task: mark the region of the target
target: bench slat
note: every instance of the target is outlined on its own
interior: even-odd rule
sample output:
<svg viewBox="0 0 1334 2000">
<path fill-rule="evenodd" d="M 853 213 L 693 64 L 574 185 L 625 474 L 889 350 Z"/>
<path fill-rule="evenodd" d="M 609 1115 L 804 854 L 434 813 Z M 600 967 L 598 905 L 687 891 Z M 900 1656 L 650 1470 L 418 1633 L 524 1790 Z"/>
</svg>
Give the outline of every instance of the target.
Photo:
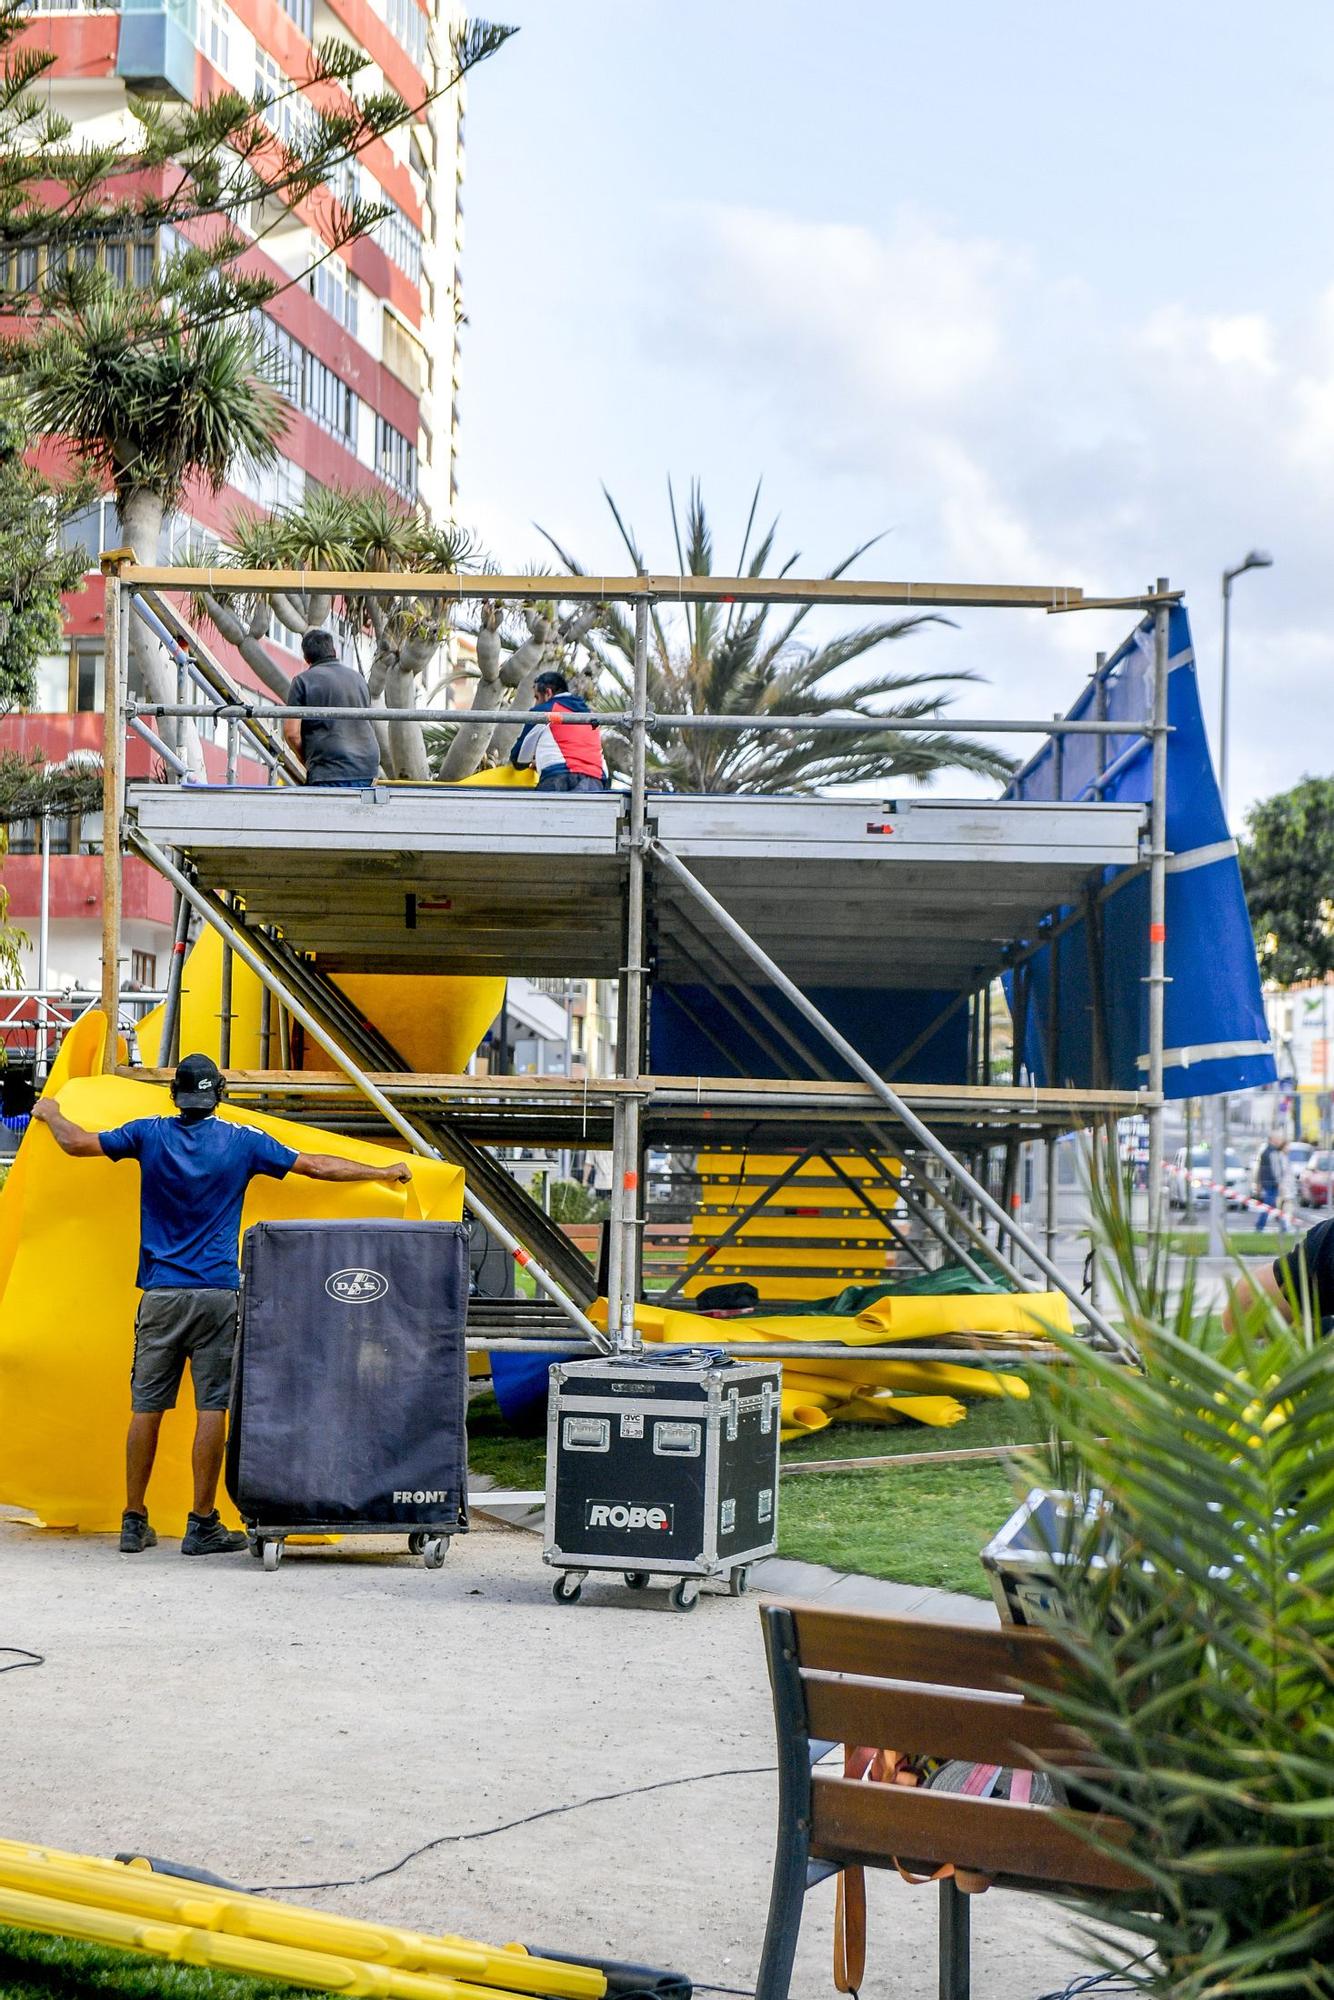
<svg viewBox="0 0 1334 2000">
<path fill-rule="evenodd" d="M 1064 1727 L 1049 1710 L 1031 1702 L 930 1691 L 843 1679 L 823 1672 L 802 1672 L 809 1734 L 816 1738 L 934 1757 L 962 1759 L 980 1763 L 1037 1768 L 1039 1759 L 1078 1761 L 1083 1744 L 1077 1734 Z"/>
<path fill-rule="evenodd" d="M 1143 1892 L 1146 1885 L 1127 1860 L 1124 1864 L 1093 1849 L 1051 1808 L 845 1780 L 816 1772 L 812 1782 L 812 1852 L 816 1857 L 848 1863 L 903 1860 L 905 1866 L 949 1863 L 996 1877 L 1109 1891 Z M 1122 1823 L 1108 1818 L 1101 1827 L 1108 1836 L 1129 1835 Z"/>
<path fill-rule="evenodd" d="M 803 1668 L 916 1681 L 999 1692 L 1009 1691 L 1015 1683 L 1055 1687 L 1069 1683 L 1070 1658 L 1055 1640 L 1042 1633 L 1021 1628 L 988 1628 L 940 1623 L 855 1611 L 843 1612 L 807 1604 L 789 1604 L 797 1629 L 799 1657 Z"/>
</svg>

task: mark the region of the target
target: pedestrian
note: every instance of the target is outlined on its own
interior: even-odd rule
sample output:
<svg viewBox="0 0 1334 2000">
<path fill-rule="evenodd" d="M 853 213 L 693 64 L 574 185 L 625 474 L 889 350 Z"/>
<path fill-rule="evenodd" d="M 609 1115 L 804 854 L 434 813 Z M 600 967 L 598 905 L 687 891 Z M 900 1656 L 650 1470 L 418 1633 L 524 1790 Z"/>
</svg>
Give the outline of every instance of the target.
<svg viewBox="0 0 1334 2000">
<path fill-rule="evenodd" d="M 1284 1186 L 1288 1171 L 1285 1135 L 1280 1131 L 1273 1131 L 1258 1155 L 1254 1172 L 1254 1193 L 1261 1206 L 1256 1231 L 1264 1231 L 1271 1213 L 1277 1216 L 1280 1231 L 1286 1231 L 1288 1225 L 1281 1206 Z"/>
<path fill-rule="evenodd" d="M 290 682 L 288 705 L 315 708 L 334 707 L 350 711 L 347 717 L 287 718 L 283 726 L 287 742 L 304 760 L 307 786 L 363 788 L 376 782 L 380 762 L 379 743 L 370 720 L 356 711 L 370 711 L 370 694 L 362 674 L 342 662 L 331 632 L 313 628 L 302 637 L 302 654 L 307 667 Z"/>
<path fill-rule="evenodd" d="M 547 717 L 546 721 L 526 723 L 512 749 L 509 762 L 517 768 L 536 766 L 539 791 L 600 792 L 608 787 L 600 730 L 595 724 L 573 723 L 567 717 L 591 714 L 586 700 L 570 691 L 566 678 L 556 669 L 548 669 L 537 676 L 534 683 L 534 706 Z"/>
<path fill-rule="evenodd" d="M 1230 1333 L 1238 1320 L 1244 1321 L 1248 1309 L 1262 1296 L 1273 1301 L 1281 1315 L 1290 1322 L 1294 1319 L 1294 1299 L 1297 1312 L 1309 1309 L 1313 1323 L 1327 1333 L 1334 1329 L 1334 1217 L 1315 1225 L 1290 1249 L 1263 1270 L 1249 1274 L 1236 1287 L 1224 1315 L 1224 1328 Z"/>
<path fill-rule="evenodd" d="M 147 1515 L 147 1495 L 163 1414 L 174 1406 L 188 1359 L 197 1415 L 192 1461 L 194 1492 L 180 1553 L 189 1557 L 244 1550 L 247 1539 L 223 1526 L 214 1503 L 224 1454 L 239 1288 L 238 1243 L 244 1197 L 252 1177 L 294 1174 L 319 1181 L 406 1183 L 412 1176 L 403 1160 L 376 1166 L 320 1154 L 298 1153 L 255 1127 L 217 1117 L 227 1080 L 209 1056 L 191 1053 L 179 1063 L 170 1088 L 177 1115 L 142 1118 L 104 1132 L 88 1131 L 64 1115 L 53 1098 L 40 1099 L 33 1112 L 68 1156 L 139 1161 L 141 1181 L 140 1248 L 136 1282 L 143 1295 L 136 1315 L 121 1552 L 134 1555 L 158 1541 Z"/>
</svg>

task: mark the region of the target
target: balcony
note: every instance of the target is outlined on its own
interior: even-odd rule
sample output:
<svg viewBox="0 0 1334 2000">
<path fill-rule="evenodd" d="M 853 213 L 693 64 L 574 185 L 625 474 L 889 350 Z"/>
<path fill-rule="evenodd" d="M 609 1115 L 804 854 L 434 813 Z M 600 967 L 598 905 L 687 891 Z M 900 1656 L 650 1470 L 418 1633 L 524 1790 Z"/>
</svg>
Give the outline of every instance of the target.
<svg viewBox="0 0 1334 2000">
<path fill-rule="evenodd" d="M 121 24 L 115 72 L 133 89 L 150 95 L 173 96 L 186 103 L 193 101 L 195 91 L 197 11 L 195 0 L 121 0 Z"/>
</svg>

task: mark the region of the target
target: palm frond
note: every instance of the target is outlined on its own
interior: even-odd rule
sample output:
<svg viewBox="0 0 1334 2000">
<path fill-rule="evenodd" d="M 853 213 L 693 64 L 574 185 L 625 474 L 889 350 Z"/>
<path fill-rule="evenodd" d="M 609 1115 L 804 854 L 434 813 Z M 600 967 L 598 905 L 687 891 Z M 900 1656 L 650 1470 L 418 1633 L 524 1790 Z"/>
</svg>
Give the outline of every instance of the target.
<svg viewBox="0 0 1334 2000">
<path fill-rule="evenodd" d="M 799 606 L 775 622 L 772 604 L 748 600 L 726 606 L 689 606 L 675 616 L 654 605 L 649 668 L 649 700 L 658 714 L 790 714 L 817 717 L 848 711 L 884 724 L 874 732 L 793 730 L 749 736 L 732 731 L 654 732 L 655 783 L 666 788 L 708 791 L 808 791 L 824 785 L 929 777 L 949 766 L 999 779 L 1008 776 L 1012 764 L 994 748 L 945 731 L 903 732 L 894 723 L 931 718 L 945 706 L 945 687 L 975 678 L 969 673 L 875 673 L 848 683 L 843 671 L 879 646 L 895 643 L 929 624 L 951 622 L 929 612 L 882 620 L 809 648 L 793 639 L 809 607 Z M 625 704 L 633 690 L 634 626 L 616 606 L 606 606 L 584 643 L 594 658 L 607 705 Z M 684 510 L 668 480 L 668 510 L 679 575 L 712 575 L 715 544 L 700 484 L 692 479 Z M 739 559 L 742 573 L 753 579 L 788 577 L 801 558 L 795 550 L 773 569 L 778 518 L 755 539 L 761 488 L 757 482 L 750 499 Z M 637 538 L 609 489 L 603 495 L 637 576 L 651 573 Z M 540 529 L 569 574 L 589 573 L 553 533 Z M 876 537 L 857 545 L 825 574 L 836 580 L 875 544 Z"/>
<path fill-rule="evenodd" d="M 1158 1907 L 1133 1920 L 1153 1949 L 1133 1977 L 1145 1994 L 1194 2000 L 1227 1994 L 1330 1994 L 1334 1950 L 1334 1538 L 1334 1373 L 1317 1326 L 1298 1309 L 1291 1325 L 1266 1296 L 1253 1303 L 1230 1335 L 1198 1307 L 1189 1281 L 1173 1296 L 1161 1251 L 1136 1259 L 1129 1209 L 1113 1162 L 1104 1161 L 1094 1192 L 1099 1261 L 1144 1365 L 1131 1370 L 1059 1334 L 1069 1364 L 1043 1390 L 1058 1443 L 1050 1449 L 1046 1482 L 1076 1496 L 1075 1517 L 1089 1520 L 1060 1553 L 1057 1629 L 1079 1671 L 1069 1690 L 1052 1697 L 1059 1711 L 1091 1741 L 1097 1768 L 1079 1780 L 1086 1795 L 1130 1823 L 1133 1860 L 1158 1888 Z"/>
</svg>

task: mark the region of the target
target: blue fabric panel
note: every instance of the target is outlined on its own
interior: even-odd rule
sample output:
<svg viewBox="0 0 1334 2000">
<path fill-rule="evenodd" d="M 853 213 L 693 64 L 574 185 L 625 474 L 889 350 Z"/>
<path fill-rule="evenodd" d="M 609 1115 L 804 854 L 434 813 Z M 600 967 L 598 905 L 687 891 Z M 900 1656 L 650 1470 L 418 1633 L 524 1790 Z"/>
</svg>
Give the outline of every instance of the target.
<svg viewBox="0 0 1334 2000">
<path fill-rule="evenodd" d="M 1253 943 L 1237 858 L 1224 856 L 1195 867 L 1169 872 L 1166 887 L 1165 1047 L 1170 1056 L 1163 1087 L 1170 1098 L 1249 1089 L 1275 1080 Z M 1229 835 L 1210 756 L 1185 608 L 1177 605 L 1171 613 L 1167 809 L 1167 847 L 1177 857 L 1227 841 Z M 1116 890 L 1102 905 L 1101 979 L 1111 1087 L 1140 1088 L 1147 1078 L 1141 1060 L 1147 1050 L 1148 878 L 1141 875 Z M 1052 946 L 1031 961 L 1028 1009 L 1020 1036 L 1027 1066 L 1037 1081 L 1047 1083 L 1053 1054 L 1056 1083 L 1094 1085 L 1092 984 L 1087 933 L 1081 920 L 1058 942 L 1059 1002 L 1055 1049 L 1046 1032 Z M 1142 737 L 1068 737 L 1060 754 L 1048 743 L 1016 778 L 1007 795 L 1025 800 L 1094 797 L 1100 767 L 1104 774 L 1102 795 L 1111 802 L 1148 802 L 1151 789 L 1151 749 Z M 1152 714 L 1153 622 L 1146 618 L 1107 664 L 1103 677 L 1105 719 L 1134 721 Z M 1097 718 L 1098 688 L 1092 680 L 1069 712 L 1071 719 Z M 1215 1044 L 1264 1044 L 1262 1051 L 1201 1058 L 1190 1051 Z M 1006 988 L 1015 1003 L 1015 979 Z"/>
<path fill-rule="evenodd" d="M 650 1067 L 657 1074 L 718 1076 L 730 1074 L 723 1050 L 729 1051 L 731 1067 L 739 1075 L 774 1077 L 794 1074 L 795 1058 L 786 1059 L 786 1045 L 767 1022 L 755 1016 L 753 1036 L 702 986 L 657 984 L 653 986 L 650 1013 Z M 812 988 L 808 997 L 871 1064 L 883 1073 L 954 996 L 946 991 Z M 962 1080 L 966 1071 L 968 1031 L 966 1009 L 959 1008 L 906 1067 L 902 1081 L 950 1083 Z M 815 1030 L 771 987 L 756 989 L 831 1076 L 846 1081 L 851 1074 Z M 744 1018 L 752 1013 L 739 993 L 730 996 Z M 766 1051 L 765 1041 L 785 1053 L 782 1066 Z M 690 1014 L 708 1027 L 706 1034 Z"/>
</svg>

